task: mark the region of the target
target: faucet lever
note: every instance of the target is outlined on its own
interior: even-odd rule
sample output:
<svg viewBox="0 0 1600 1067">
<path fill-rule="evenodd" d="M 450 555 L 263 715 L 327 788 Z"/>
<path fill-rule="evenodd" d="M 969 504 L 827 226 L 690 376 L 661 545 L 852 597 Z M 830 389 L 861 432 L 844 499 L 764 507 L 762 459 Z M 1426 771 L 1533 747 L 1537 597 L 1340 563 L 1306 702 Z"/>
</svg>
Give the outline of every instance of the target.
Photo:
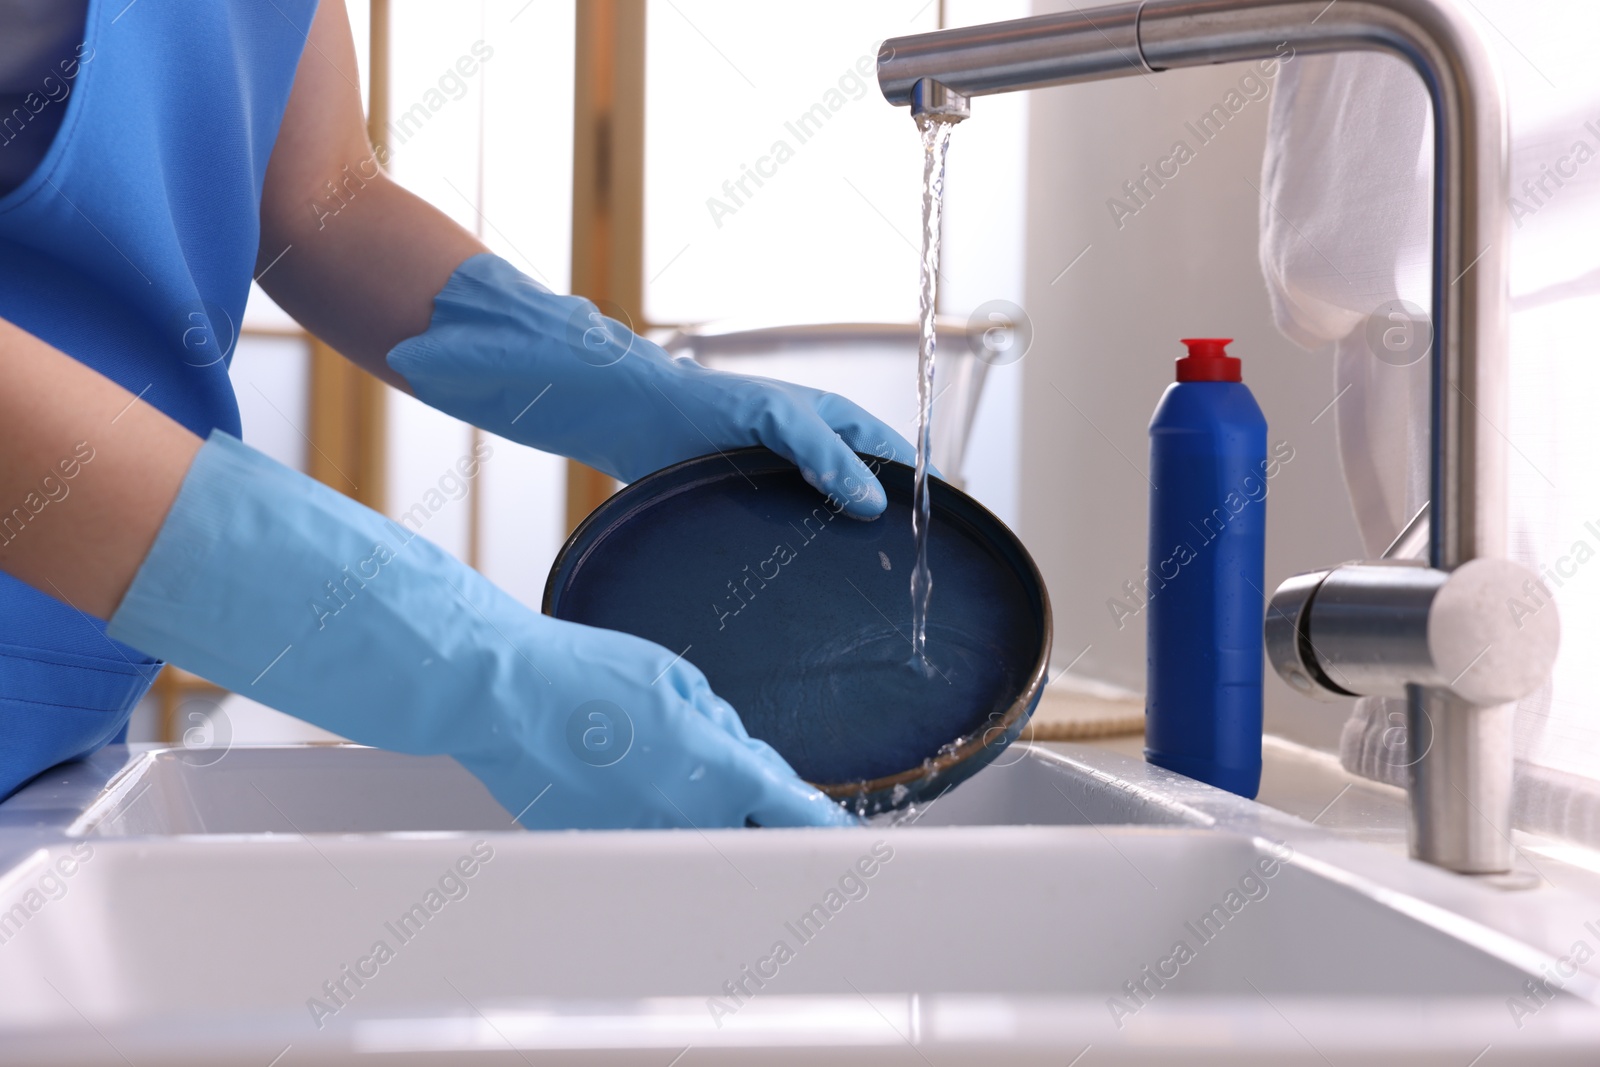
<svg viewBox="0 0 1600 1067">
<path fill-rule="evenodd" d="M 1410 685 L 1435 688 L 1477 707 L 1511 703 L 1533 693 L 1549 677 L 1559 644 L 1559 616 L 1547 599 L 1536 596 L 1540 579 L 1520 563 L 1479 557 L 1447 573 L 1412 560 L 1354 563 L 1288 578 L 1271 598 L 1265 623 L 1266 651 L 1275 670 L 1296 692 L 1321 698 L 1370 695 L 1404 698 Z"/>
</svg>

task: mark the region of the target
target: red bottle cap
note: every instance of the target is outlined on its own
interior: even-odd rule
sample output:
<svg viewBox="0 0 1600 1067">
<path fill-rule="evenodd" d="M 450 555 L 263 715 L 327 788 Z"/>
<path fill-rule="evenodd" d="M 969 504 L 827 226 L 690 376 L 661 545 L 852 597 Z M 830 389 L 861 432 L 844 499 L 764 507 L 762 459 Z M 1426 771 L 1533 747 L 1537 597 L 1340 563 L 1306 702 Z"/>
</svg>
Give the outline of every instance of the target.
<svg viewBox="0 0 1600 1067">
<path fill-rule="evenodd" d="M 1242 382 L 1242 364 L 1239 359 L 1226 354 L 1225 346 L 1231 343 L 1232 339 L 1200 338 L 1191 338 L 1180 341 L 1188 347 L 1188 354 L 1176 361 L 1176 378 L 1178 382 L 1209 381 Z"/>
</svg>

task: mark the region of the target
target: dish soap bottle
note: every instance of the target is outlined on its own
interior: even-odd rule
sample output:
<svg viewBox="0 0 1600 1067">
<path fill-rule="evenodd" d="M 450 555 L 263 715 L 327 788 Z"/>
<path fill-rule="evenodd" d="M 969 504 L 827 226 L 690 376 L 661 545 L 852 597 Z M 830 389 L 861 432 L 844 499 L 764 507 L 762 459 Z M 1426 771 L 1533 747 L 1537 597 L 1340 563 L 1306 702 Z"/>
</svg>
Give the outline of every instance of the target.
<svg viewBox="0 0 1600 1067">
<path fill-rule="evenodd" d="M 1251 799 L 1257 794 L 1261 772 L 1263 580 L 1268 466 L 1265 416 L 1242 381 L 1241 362 L 1224 351 L 1232 339 L 1184 339 L 1189 353 L 1176 361 L 1176 382 L 1166 389 L 1151 419 L 1147 659 L 1146 759 L 1152 763 Z"/>
</svg>

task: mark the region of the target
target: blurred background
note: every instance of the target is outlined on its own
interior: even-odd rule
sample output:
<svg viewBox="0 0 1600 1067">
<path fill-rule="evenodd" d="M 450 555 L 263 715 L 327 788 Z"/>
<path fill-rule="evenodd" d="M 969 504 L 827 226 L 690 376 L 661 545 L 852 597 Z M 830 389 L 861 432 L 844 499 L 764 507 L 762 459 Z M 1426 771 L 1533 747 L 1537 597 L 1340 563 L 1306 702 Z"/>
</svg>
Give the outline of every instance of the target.
<svg viewBox="0 0 1600 1067">
<path fill-rule="evenodd" d="M 444 210 L 523 271 L 557 290 L 585 294 L 641 331 L 663 339 L 713 325 L 915 322 L 922 152 L 913 122 L 881 99 L 871 69 L 883 38 L 1072 7 L 1024 0 L 822 0 L 794 5 L 705 0 L 349 0 L 374 139 L 388 146 L 393 177 Z M 960 477 L 969 491 L 1019 532 L 1047 574 L 1058 638 L 1052 669 L 1138 693 L 1144 676 L 1143 614 L 1117 619 L 1144 577 L 1147 423 L 1187 336 L 1228 336 L 1278 441 L 1294 455 L 1270 484 L 1267 590 L 1291 573 L 1362 555 L 1336 461 L 1330 357 L 1298 350 L 1273 329 L 1257 256 L 1260 169 L 1269 99 L 1252 100 L 1170 181 L 1140 203 L 1124 191 L 1241 78 L 1241 69 L 1220 67 L 978 99 L 949 151 L 940 313 L 976 337 L 1003 320 L 1006 344 L 982 354 L 983 377 Z M 565 534 L 615 486 L 590 470 L 484 435 L 376 382 L 306 335 L 257 289 L 235 340 L 231 367 L 249 443 L 419 530 L 533 607 Z M 330 736 L 169 668 L 135 716 L 129 740 L 181 740 L 199 748 Z M 1323 748 L 1335 748 L 1345 709 L 1308 704 L 1268 677 L 1268 730 Z M 908 361 L 900 395 L 868 404 L 911 437 L 915 384 Z M 827 387 L 850 396 L 868 383 L 833 359 Z M 456 473 L 456 461 L 484 443 L 493 453 L 471 481 Z M 1112 198 L 1140 205 L 1134 215 L 1113 211 Z"/>
</svg>

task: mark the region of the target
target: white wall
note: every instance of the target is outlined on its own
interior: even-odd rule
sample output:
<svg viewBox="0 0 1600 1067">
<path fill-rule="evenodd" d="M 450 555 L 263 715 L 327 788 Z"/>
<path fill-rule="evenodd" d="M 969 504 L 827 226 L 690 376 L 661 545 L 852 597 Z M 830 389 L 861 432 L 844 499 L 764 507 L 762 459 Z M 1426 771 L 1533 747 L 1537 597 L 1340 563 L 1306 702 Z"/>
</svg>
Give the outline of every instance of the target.
<svg viewBox="0 0 1600 1067">
<path fill-rule="evenodd" d="M 917 130 L 903 112 L 884 103 L 871 73 L 880 39 L 935 29 L 938 5 L 892 0 L 810 0 L 802 5 L 725 0 L 651 0 L 647 14 L 644 314 L 651 323 L 690 323 L 733 319 L 781 322 L 915 321 L 921 151 Z M 815 107 L 820 109 L 804 127 L 797 123 Z"/>
<path fill-rule="evenodd" d="M 1319 416 L 1334 398 L 1329 355 L 1307 353 L 1279 336 L 1272 324 L 1256 255 L 1259 172 L 1269 100 L 1250 101 L 1120 228 L 1106 205 L 1142 167 L 1170 154 L 1177 139 L 1199 144 L 1187 127 L 1240 82 L 1248 67 L 1233 65 L 1034 91 L 1030 111 L 1024 304 L 1036 330 L 1033 349 L 1024 361 L 1022 396 L 1021 533 L 1045 573 L 1056 615 L 1056 670 L 1080 656 L 1075 672 L 1144 690 L 1143 615 L 1118 628 L 1106 605 L 1146 564 L 1148 420 L 1188 336 L 1233 336 L 1247 381 L 1268 417 L 1270 440 L 1290 442 L 1295 457 L 1271 483 L 1268 504 L 1267 594 L 1288 575 L 1361 556 L 1337 463 L 1332 413 Z M 1298 698 L 1269 671 L 1266 682 L 1268 729 L 1311 743 L 1334 747 L 1346 709 Z M 983 121 L 980 98 L 971 124 Z"/>
<path fill-rule="evenodd" d="M 1029 93 L 985 97 L 973 103 L 973 119 L 957 127 L 953 134 L 947 168 L 939 302 L 941 313 L 970 317 L 1003 301 L 1020 308 L 1027 300 L 1025 261 L 1028 227 Z M 966 490 L 1016 530 L 1021 520 L 1022 391 L 1025 378 L 1024 361 L 994 363 L 986 372 L 983 394 L 975 416 L 963 473 Z M 945 0 L 945 23 L 952 27 L 1023 17 L 1030 14 L 1028 0 Z"/>
</svg>

